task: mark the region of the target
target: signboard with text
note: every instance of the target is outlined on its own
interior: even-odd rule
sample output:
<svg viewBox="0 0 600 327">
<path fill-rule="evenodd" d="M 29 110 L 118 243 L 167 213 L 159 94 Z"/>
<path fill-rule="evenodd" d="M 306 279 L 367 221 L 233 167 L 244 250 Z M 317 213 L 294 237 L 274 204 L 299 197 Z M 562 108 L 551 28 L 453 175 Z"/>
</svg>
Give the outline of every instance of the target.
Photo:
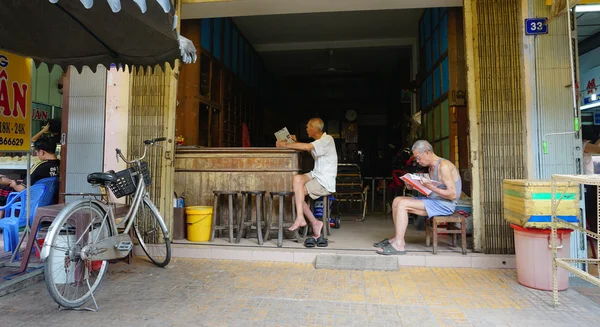
<svg viewBox="0 0 600 327">
<path fill-rule="evenodd" d="M 0 50 L 0 151 L 19 152 L 24 152 L 29 151 L 30 147 L 31 129 L 31 111 L 30 107 L 31 99 L 31 63 L 30 59 L 22 57 Z"/>
<path fill-rule="evenodd" d="M 548 34 L 548 26 L 546 23 L 546 19 L 548 18 L 527 18 L 525 21 L 525 31 L 526 35 L 533 35 Z"/>
</svg>

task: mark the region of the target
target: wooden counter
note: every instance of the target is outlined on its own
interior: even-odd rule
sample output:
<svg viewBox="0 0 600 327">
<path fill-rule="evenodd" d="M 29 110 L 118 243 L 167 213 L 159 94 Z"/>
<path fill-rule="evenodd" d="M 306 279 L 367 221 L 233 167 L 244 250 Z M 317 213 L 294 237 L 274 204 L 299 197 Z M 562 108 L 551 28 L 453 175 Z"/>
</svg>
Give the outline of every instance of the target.
<svg viewBox="0 0 600 327">
<path fill-rule="evenodd" d="M 291 190 L 293 176 L 300 172 L 300 152 L 294 150 L 273 148 L 208 148 L 178 149 L 175 156 L 175 180 L 174 189 L 177 194 L 185 193 L 186 206 L 213 206 L 213 190 L 257 191 L 262 190 L 269 192 Z"/>
</svg>

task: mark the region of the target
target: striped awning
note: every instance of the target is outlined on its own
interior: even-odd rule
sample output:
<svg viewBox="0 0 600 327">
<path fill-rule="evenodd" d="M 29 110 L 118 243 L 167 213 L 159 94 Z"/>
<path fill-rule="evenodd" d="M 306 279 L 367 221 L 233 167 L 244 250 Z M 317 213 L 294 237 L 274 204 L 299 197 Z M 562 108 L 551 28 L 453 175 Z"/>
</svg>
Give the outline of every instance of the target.
<svg viewBox="0 0 600 327">
<path fill-rule="evenodd" d="M 58 65 L 65 69 L 72 64 L 79 72 L 84 65 L 94 70 L 100 64 L 108 68 L 112 64 L 123 66 L 153 67 L 167 63 L 173 64 L 177 58 L 186 63 L 196 61 L 196 50 L 191 41 L 178 34 L 176 29 L 177 19 L 171 0 L 22 0 L 12 0 L 4 3 L 0 15 L 0 20 L 3 26 L 0 30 L 0 48 L 23 56 L 30 57 L 38 64 L 42 62 Z"/>
</svg>

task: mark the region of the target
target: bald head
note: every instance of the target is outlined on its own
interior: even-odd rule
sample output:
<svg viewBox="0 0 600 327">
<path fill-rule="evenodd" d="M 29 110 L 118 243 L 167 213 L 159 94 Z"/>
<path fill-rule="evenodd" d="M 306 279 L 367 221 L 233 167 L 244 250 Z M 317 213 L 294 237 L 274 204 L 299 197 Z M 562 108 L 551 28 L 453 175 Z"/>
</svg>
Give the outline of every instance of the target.
<svg viewBox="0 0 600 327">
<path fill-rule="evenodd" d="M 320 132 L 322 132 L 324 128 L 324 123 L 322 119 L 318 118 L 313 118 L 309 120 L 309 125 L 316 129 Z"/>
</svg>

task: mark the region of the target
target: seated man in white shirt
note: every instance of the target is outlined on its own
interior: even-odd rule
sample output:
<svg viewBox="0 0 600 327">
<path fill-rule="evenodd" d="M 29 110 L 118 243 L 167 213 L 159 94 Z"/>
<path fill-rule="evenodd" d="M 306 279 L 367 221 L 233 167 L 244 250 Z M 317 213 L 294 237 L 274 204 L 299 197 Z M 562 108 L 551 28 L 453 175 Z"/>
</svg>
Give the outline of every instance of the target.
<svg viewBox="0 0 600 327">
<path fill-rule="evenodd" d="M 315 162 L 313 170 L 306 174 L 294 176 L 293 183 L 293 188 L 297 214 L 295 222 L 288 230 L 293 231 L 307 224 L 305 217 L 311 223 L 315 239 L 319 239 L 323 223 L 315 218 L 308 203 L 304 201 L 306 195 L 308 194 L 313 200 L 318 198 L 335 192 L 338 159 L 334 139 L 323 131 L 324 124 L 322 120 L 318 118 L 312 118 L 307 122 L 306 129 L 308 136 L 316 140 L 310 143 L 299 143 L 294 135 L 291 136 L 295 143 L 289 143 L 286 141 L 278 141 L 275 146 L 310 152 Z"/>
</svg>

